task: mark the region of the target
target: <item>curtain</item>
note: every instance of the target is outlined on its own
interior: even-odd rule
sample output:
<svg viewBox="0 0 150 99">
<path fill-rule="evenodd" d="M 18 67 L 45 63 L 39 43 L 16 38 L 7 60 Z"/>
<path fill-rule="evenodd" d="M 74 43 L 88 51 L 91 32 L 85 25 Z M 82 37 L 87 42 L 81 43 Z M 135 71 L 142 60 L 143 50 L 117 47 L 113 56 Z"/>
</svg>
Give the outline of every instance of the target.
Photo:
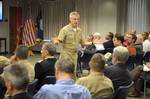
<svg viewBox="0 0 150 99">
<path fill-rule="evenodd" d="M 81 22 L 80 20 L 81 28 L 84 30 L 85 34 L 85 35 L 94 33 L 95 32 L 100 32 L 102 34 L 102 38 L 109 32 L 114 32 L 114 33 L 116 32 L 117 16 L 117 1 L 119 0 L 76 0 L 76 6 L 77 12 L 78 10 L 81 14 Z"/>
<path fill-rule="evenodd" d="M 79 12 L 80 14 L 80 21 L 79 25 L 83 31 L 84 35 L 87 35 L 95 32 L 99 32 L 102 34 L 102 38 L 109 32 L 117 33 L 115 32 L 123 33 L 127 31 L 132 31 L 130 30 L 135 29 L 139 34 L 139 32 L 148 31 L 149 29 L 150 24 L 149 20 L 150 16 L 149 17 L 150 5 L 150 0 L 30 0 L 32 1 L 31 6 L 31 14 L 35 21 L 38 14 L 38 8 L 40 5 L 42 9 L 42 13 L 44 28 L 44 39 L 51 39 L 51 37 L 58 35 L 60 29 L 64 26 L 68 24 L 69 20 L 69 14 L 70 12 L 75 10 Z M 22 3 L 23 7 L 23 15 L 26 15 L 28 11 L 27 8 L 28 8 L 26 0 L 22 0 L 25 1 Z"/>
<path fill-rule="evenodd" d="M 128 4 L 127 15 L 127 31 L 136 30 L 138 34 L 139 33 L 144 32 L 144 31 L 148 31 L 149 29 L 149 22 L 150 24 L 149 20 L 150 16 L 149 15 L 149 3 L 150 1 L 148 0 L 128 0 Z"/>
<path fill-rule="evenodd" d="M 69 20 L 69 13 L 75 9 L 74 5 L 74 1 L 72 0 L 56 0 L 52 1 L 44 1 L 43 4 L 43 12 L 44 28 L 44 39 L 50 39 L 50 38 L 59 34 L 59 30 L 64 26 L 68 24 Z"/>
<path fill-rule="evenodd" d="M 79 25 L 83 31 L 83 32 L 85 35 L 90 34 L 95 32 L 99 32 L 102 34 L 102 38 L 109 32 L 116 32 L 117 18 L 117 1 L 119 0 L 30 0 L 32 1 L 31 6 L 31 14 L 34 19 L 36 19 L 36 15 L 37 17 L 39 2 L 42 9 L 43 22 L 44 26 L 44 39 L 51 39 L 51 37 L 58 35 L 60 29 L 64 26 L 68 24 L 69 20 L 69 14 L 70 12 L 75 10 L 79 12 L 81 17 Z M 28 8 L 26 3 L 24 3 L 24 8 L 27 12 L 28 11 L 27 8 Z M 24 16 L 26 14 L 25 12 Z"/>
<path fill-rule="evenodd" d="M 127 30 L 126 31 L 127 23 L 127 5 L 128 1 L 127 3 L 128 0 L 118 0 L 117 7 L 117 21 L 116 32 L 118 33 L 122 33 L 122 34 L 126 32 Z"/>
<path fill-rule="evenodd" d="M 43 14 L 44 26 L 44 39 L 49 39 L 54 36 L 58 35 L 60 29 L 64 26 L 68 24 L 69 20 L 69 14 L 70 12 L 75 10 L 79 12 L 80 14 L 80 21 L 79 25 L 83 31 L 83 32 L 85 35 L 90 34 L 95 32 L 99 32 L 104 36 L 110 31 L 115 33 L 116 31 L 116 27 L 117 21 L 116 23 L 117 15 L 117 1 L 119 0 L 43 0 L 42 3 Z"/>
</svg>

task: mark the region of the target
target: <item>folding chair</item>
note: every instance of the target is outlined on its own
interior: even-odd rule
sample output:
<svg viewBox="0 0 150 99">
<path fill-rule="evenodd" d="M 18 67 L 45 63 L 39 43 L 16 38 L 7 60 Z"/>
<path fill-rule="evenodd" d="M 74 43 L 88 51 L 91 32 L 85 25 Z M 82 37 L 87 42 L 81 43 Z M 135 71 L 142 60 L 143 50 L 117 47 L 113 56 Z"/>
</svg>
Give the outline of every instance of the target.
<svg viewBox="0 0 150 99">
<path fill-rule="evenodd" d="M 46 76 L 42 82 L 41 85 L 48 84 L 55 84 L 56 82 L 56 77 L 54 76 Z"/>
<path fill-rule="evenodd" d="M 34 95 L 36 91 L 35 91 L 38 81 L 38 79 L 36 79 L 34 80 L 28 84 L 27 91 L 29 94 L 33 96 Z"/>
<path fill-rule="evenodd" d="M 125 86 L 120 86 L 116 91 L 114 94 L 112 99 L 126 99 L 126 96 L 127 98 L 129 88 L 131 88 L 133 86 L 134 82 L 132 81 L 129 85 Z"/>
</svg>

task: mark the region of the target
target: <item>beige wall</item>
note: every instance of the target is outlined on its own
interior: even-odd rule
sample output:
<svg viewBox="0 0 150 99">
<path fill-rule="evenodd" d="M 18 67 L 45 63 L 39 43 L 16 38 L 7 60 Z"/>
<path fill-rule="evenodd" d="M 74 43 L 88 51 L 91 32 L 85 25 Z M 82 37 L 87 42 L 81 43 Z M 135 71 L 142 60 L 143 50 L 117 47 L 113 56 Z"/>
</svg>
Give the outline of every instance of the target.
<svg viewBox="0 0 150 99">
<path fill-rule="evenodd" d="M 16 0 L 3 0 L 4 2 L 4 21 L 0 23 L 0 37 L 8 38 L 7 39 L 7 50 L 9 53 L 9 33 L 11 33 L 11 31 L 9 31 L 9 7 L 12 6 L 17 6 Z M 2 43 L 2 49 L 1 47 L 2 52 L 4 49 L 3 45 L 4 47 L 4 43 Z M 7 21 L 5 21 L 6 18 Z"/>
<path fill-rule="evenodd" d="M 4 20 L 7 19 L 8 21 L 6 21 L 0 22 L 0 37 L 3 38 L 7 38 L 7 52 L 9 48 L 9 27 L 8 13 L 8 0 L 4 0 L 4 9 L 3 7 L 4 11 Z M 5 43 L 2 43 L 1 48 L 0 50 L 4 51 L 4 46 L 3 48 L 4 44 Z"/>
<path fill-rule="evenodd" d="M 116 33 L 117 17 L 117 0 L 101 0 L 99 8 L 97 10 L 99 11 L 98 18 L 93 25 L 93 29 L 92 29 L 91 33 L 95 32 L 99 32 L 102 33 L 103 38 L 108 32 L 111 32 Z M 94 24 L 97 24 L 95 29 L 94 26 L 95 28 Z M 93 20 L 92 18 L 91 21 Z"/>
</svg>

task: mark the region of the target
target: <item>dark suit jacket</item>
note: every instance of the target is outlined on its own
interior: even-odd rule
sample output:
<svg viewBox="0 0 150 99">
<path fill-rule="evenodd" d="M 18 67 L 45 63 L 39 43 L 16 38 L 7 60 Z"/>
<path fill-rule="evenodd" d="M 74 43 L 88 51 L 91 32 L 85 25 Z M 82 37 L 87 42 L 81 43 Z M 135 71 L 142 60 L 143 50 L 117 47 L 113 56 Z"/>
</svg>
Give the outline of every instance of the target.
<svg viewBox="0 0 150 99">
<path fill-rule="evenodd" d="M 94 44 L 88 46 L 87 47 L 84 51 L 83 56 L 79 51 L 78 56 L 78 61 L 80 65 L 82 61 L 82 68 L 85 69 L 89 69 L 88 64 L 90 60 L 93 55 L 94 53 L 95 55 L 96 49 L 96 48 Z"/>
<path fill-rule="evenodd" d="M 5 85 L 5 83 L 4 79 L 0 76 L 0 99 L 4 99 L 3 98 L 7 89 Z"/>
<path fill-rule="evenodd" d="M 39 89 L 41 85 L 40 85 L 45 77 L 48 76 L 54 76 L 55 74 L 55 67 L 54 66 L 57 59 L 55 58 L 48 58 L 44 60 L 39 63 L 36 63 L 35 65 L 35 69 L 34 67 L 35 71 L 35 78 L 38 79 L 38 83 Z"/>
<path fill-rule="evenodd" d="M 36 99 L 34 98 L 27 93 L 26 92 L 24 93 L 17 94 L 11 97 L 10 99 Z"/>
<path fill-rule="evenodd" d="M 104 69 L 104 74 L 109 78 L 112 80 L 113 84 L 115 90 L 118 89 L 119 86 L 129 85 L 131 82 L 132 81 L 128 70 L 127 71 L 127 66 L 124 64 L 120 64 L 122 63 L 118 64 L 106 67 L 105 71 Z"/>
<path fill-rule="evenodd" d="M 110 40 L 105 42 L 104 41 L 103 45 L 105 49 L 106 53 L 109 52 L 113 53 L 112 52 L 114 47 L 114 44 L 112 40 Z"/>
</svg>

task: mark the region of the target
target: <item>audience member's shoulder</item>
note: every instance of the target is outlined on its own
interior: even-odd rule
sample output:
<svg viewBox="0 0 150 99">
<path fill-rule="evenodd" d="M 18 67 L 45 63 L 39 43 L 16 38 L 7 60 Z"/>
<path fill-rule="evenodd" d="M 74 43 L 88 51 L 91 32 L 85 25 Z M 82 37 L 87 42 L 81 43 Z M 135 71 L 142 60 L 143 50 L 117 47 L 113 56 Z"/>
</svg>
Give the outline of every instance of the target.
<svg viewBox="0 0 150 99">
<path fill-rule="evenodd" d="M 39 63 L 40 63 L 44 60 L 40 60 L 38 61 L 36 62 Z"/>
<path fill-rule="evenodd" d="M 54 86 L 51 84 L 46 84 L 42 86 L 40 90 L 40 91 L 45 92 L 45 93 L 50 91 L 51 89 L 52 91 Z"/>
<path fill-rule="evenodd" d="M 10 60 L 7 58 L 3 56 L 0 56 L 0 65 L 3 65 L 1 66 L 5 65 L 6 66 L 10 64 Z"/>
<path fill-rule="evenodd" d="M 85 92 L 89 91 L 85 86 L 81 85 L 75 84 L 76 88 L 78 88 L 80 91 Z"/>
<path fill-rule="evenodd" d="M 111 66 L 106 66 L 105 69 L 111 69 L 115 67 L 115 65 L 109 65 Z"/>
<path fill-rule="evenodd" d="M 106 76 L 105 77 L 105 81 L 110 82 L 112 82 L 111 79 Z"/>
<path fill-rule="evenodd" d="M 87 77 L 82 77 L 78 79 L 77 78 L 76 84 L 80 84 L 85 82 L 88 81 L 88 77 L 86 76 Z"/>
</svg>

